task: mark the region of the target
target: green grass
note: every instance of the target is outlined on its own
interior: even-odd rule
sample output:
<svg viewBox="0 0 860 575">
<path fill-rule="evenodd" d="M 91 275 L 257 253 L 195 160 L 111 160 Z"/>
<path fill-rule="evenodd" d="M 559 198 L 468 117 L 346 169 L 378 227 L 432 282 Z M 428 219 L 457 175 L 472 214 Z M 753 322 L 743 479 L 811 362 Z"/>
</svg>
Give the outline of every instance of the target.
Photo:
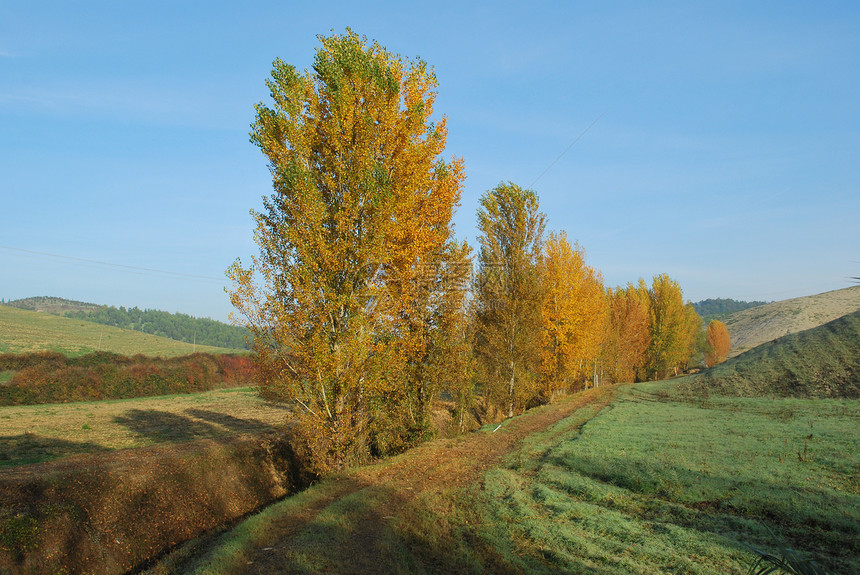
<svg viewBox="0 0 860 575">
<path fill-rule="evenodd" d="M 240 573 L 253 561 L 256 572 L 367 572 L 366 557 L 373 557 L 378 570 L 393 573 L 673 573 L 708 574 L 747 573 L 761 556 L 813 559 L 833 573 L 860 573 L 860 368 L 860 311 L 815 329 L 778 339 L 698 376 L 618 387 L 616 400 L 601 410 L 589 404 L 546 431 L 531 434 L 497 466 L 487 469 L 477 483 L 425 489 L 400 505 L 384 485 L 369 484 L 330 502 L 320 502 L 338 483 L 326 481 L 296 499 L 287 499 L 225 534 L 192 562 L 199 573 Z M 295 517 L 305 508 L 314 510 L 275 561 L 266 561 L 268 549 L 278 549 L 279 517 Z M 495 425 L 478 432 L 492 438 Z"/>
<path fill-rule="evenodd" d="M 544 432 L 531 435 L 497 467 L 487 470 L 479 484 L 457 485 L 424 492 L 398 509 L 387 511 L 385 506 L 397 498 L 382 485 L 368 485 L 333 503 L 318 503 L 337 489 L 338 481 L 324 482 L 298 497 L 288 498 L 230 531 L 193 561 L 194 573 L 223 574 L 243 572 L 250 560 L 259 561 L 260 550 L 276 546 L 279 518 L 316 504 L 321 510 L 289 544 L 289 551 L 275 567 L 256 564 L 259 573 L 276 573 L 287 564 L 291 572 L 362 571 L 360 564 L 329 564 L 331 548 L 356 545 L 351 536 L 371 524 L 378 537 L 371 542 L 378 567 L 392 573 L 685 573 L 708 574 L 746 573 L 757 557 L 751 548 L 777 553 L 790 546 L 801 557 L 814 557 L 835 573 L 860 572 L 860 451 L 855 440 L 860 434 L 860 400 L 717 398 L 692 402 L 672 397 L 673 381 L 622 387 L 618 399 L 598 413 L 589 405 Z"/>
<path fill-rule="evenodd" d="M 577 432 L 543 443 L 538 437 L 508 459 L 507 465 L 489 472 L 479 514 L 483 521 L 482 537 L 514 567 L 532 573 L 575 572 L 614 573 L 744 573 L 754 559 L 745 545 L 766 548 L 774 545 L 767 527 L 792 548 L 818 556 L 824 564 L 841 572 L 860 572 L 860 457 L 855 440 L 860 434 L 860 402 L 845 400 L 725 400 L 704 406 L 658 400 L 653 392 L 670 383 L 635 387 Z"/>
<path fill-rule="evenodd" d="M 54 351 L 72 356 L 78 356 L 97 351 L 108 351 L 124 355 L 141 354 L 151 356 L 171 357 L 191 354 L 195 351 L 209 353 L 232 353 L 245 351 L 190 344 L 148 334 L 62 317 L 0 305 L 0 353 L 26 353 L 42 351 Z"/>
<path fill-rule="evenodd" d="M 729 396 L 820 397 L 841 397 L 860 398 L 860 310 L 813 329 L 785 336 L 760 346 L 702 373 L 684 380 L 678 391 L 686 390 L 694 397 L 706 394 Z"/>
</svg>

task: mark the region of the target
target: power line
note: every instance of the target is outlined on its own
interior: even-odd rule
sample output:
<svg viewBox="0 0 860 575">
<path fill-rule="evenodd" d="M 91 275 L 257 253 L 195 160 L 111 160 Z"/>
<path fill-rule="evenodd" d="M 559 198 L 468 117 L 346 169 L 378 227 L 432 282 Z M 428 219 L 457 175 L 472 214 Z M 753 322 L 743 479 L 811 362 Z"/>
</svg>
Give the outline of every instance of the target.
<svg viewBox="0 0 860 575">
<path fill-rule="evenodd" d="M 1 249 L 33 255 L 44 256 L 72 261 L 99 265 L 124 270 L 160 274 L 177 277 L 223 282 L 225 278 L 217 278 L 209 276 L 198 275 L 143 267 L 126 265 L 83 258 L 12 247 L 10 246 L 0 246 Z"/>
<path fill-rule="evenodd" d="M 554 160 L 547 167 L 527 188 L 531 188 L 556 164 L 569 150 L 577 144 L 604 115 L 608 112 L 608 108 L 607 108 L 578 135 L 576 139 Z"/>
</svg>

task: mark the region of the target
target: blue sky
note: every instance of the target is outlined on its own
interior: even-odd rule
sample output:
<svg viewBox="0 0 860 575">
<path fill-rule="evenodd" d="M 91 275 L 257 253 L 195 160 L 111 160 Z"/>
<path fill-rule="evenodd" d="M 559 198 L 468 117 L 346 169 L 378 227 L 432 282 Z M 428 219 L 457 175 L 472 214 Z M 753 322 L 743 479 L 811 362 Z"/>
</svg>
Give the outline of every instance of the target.
<svg viewBox="0 0 860 575">
<path fill-rule="evenodd" d="M 310 67 L 320 34 L 341 33 L 348 27 L 409 58 L 421 57 L 434 67 L 440 84 L 436 111 L 449 117 L 448 154 L 465 158 L 467 181 L 455 220 L 459 236 L 474 242 L 477 199 L 503 180 L 536 190 L 550 229 L 563 230 L 586 250 L 589 264 L 600 270 L 610 287 L 665 272 L 680 282 L 688 301 L 722 297 L 750 300 L 778 300 L 848 287 L 860 271 L 860 6 L 855 2 L 675 2 L 649 3 L 505 2 L 363 3 L 76 1 L 5 1 L 0 9 L 0 299 L 52 295 L 98 303 L 165 310 L 225 320 L 229 312 L 224 271 L 234 259 L 256 253 L 250 209 L 259 209 L 271 183 L 264 158 L 248 139 L 254 104 L 268 97 L 265 81 L 277 56 L 301 69 Z M 555 161 L 590 126 L 578 142 Z"/>
</svg>

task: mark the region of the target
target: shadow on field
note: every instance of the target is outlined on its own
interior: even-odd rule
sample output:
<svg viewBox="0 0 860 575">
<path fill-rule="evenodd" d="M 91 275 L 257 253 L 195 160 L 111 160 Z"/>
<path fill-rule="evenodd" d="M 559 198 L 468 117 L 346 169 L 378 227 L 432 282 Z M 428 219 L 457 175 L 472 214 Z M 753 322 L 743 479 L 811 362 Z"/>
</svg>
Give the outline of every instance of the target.
<svg viewBox="0 0 860 575">
<path fill-rule="evenodd" d="M 145 410 L 133 409 L 120 416 L 113 417 L 114 422 L 125 427 L 140 437 L 160 442 L 165 441 L 181 441 L 202 438 L 209 438 L 223 434 L 216 426 L 187 417 L 167 412 L 150 409 Z"/>
<path fill-rule="evenodd" d="M 184 441 L 193 439 L 222 437 L 229 433 L 254 433 L 272 431 L 275 427 L 267 423 L 253 419 L 243 419 L 222 413 L 200 409 L 189 409 L 184 412 L 189 415 L 183 415 L 151 409 L 134 409 L 113 418 L 114 422 L 125 427 L 140 437 L 158 442 L 169 441 Z"/>
<path fill-rule="evenodd" d="M 233 432 L 245 433 L 252 432 L 270 431 L 276 428 L 272 425 L 256 419 L 242 419 L 224 413 L 194 408 L 185 410 L 185 413 L 204 421 L 220 425 Z"/>
<path fill-rule="evenodd" d="M 29 433 L 9 436 L 0 436 L 0 471 L 4 468 L 42 462 L 82 453 L 93 453 L 107 451 L 107 449 L 94 443 L 84 442 L 78 442 L 55 438 L 44 437 Z"/>
<path fill-rule="evenodd" d="M 628 456 L 606 454 L 588 455 L 572 450 L 567 453 L 551 455 L 544 460 L 544 467 L 562 470 L 560 483 L 546 484 L 560 496 L 554 503 L 555 508 L 566 510 L 558 501 L 570 501 L 570 508 L 583 504 L 602 509 L 619 510 L 634 521 L 647 522 L 648 528 L 660 537 L 669 538 L 675 526 L 702 534 L 701 540 L 726 536 L 763 550 L 778 545 L 802 550 L 836 573 L 855 572 L 848 561 L 860 555 L 860 545 L 857 498 L 848 493 L 840 494 L 824 485 L 804 485 L 801 489 L 775 481 L 773 473 L 764 473 L 759 477 L 735 468 L 734 474 L 712 472 L 703 473 L 701 469 L 668 461 L 637 461 Z M 532 513 L 549 512 L 549 507 L 534 496 L 530 501 Z M 572 481 L 577 475 L 584 479 L 578 483 Z M 845 478 L 850 477 L 851 470 L 845 468 Z"/>
<path fill-rule="evenodd" d="M 428 502 L 416 497 L 410 486 L 387 487 L 361 481 L 343 480 L 343 494 L 335 490 L 331 497 L 308 506 L 306 510 L 311 517 L 289 516 L 275 524 L 269 522 L 260 537 L 240 554 L 242 568 L 257 574 L 301 574 L 323 572 L 338 573 L 344 575 L 374 573 L 495 573 L 503 575 L 521 572 L 488 546 L 471 530 L 439 518 L 439 510 L 428 508 Z M 169 573 L 184 572 L 180 569 Z"/>
</svg>

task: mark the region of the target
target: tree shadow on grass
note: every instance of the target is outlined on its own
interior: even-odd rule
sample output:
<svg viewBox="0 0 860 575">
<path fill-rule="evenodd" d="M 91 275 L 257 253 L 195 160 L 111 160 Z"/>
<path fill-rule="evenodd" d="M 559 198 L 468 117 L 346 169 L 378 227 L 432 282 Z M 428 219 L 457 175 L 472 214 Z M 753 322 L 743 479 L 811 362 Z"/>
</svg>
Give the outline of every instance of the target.
<svg viewBox="0 0 860 575">
<path fill-rule="evenodd" d="M 561 455 L 551 453 L 544 463 L 580 476 L 593 483 L 593 491 L 580 487 L 571 494 L 566 485 L 548 484 L 561 495 L 612 510 L 614 503 L 612 493 L 641 503 L 621 510 L 626 515 L 648 524 L 652 531 L 659 526 L 674 526 L 712 536 L 724 537 L 743 545 L 767 548 L 777 543 L 773 538 L 773 532 L 790 547 L 804 550 L 836 572 L 853 571 L 845 557 L 858 557 L 857 523 L 851 518 L 857 514 L 857 498 L 847 493 L 839 494 L 820 486 L 805 485 L 802 490 L 773 484 L 769 475 L 763 474 L 761 478 L 712 472 L 705 477 L 700 470 L 680 464 L 663 464 L 662 469 L 633 461 L 627 456 L 602 454 L 589 456 L 580 452 Z"/>
<path fill-rule="evenodd" d="M 123 415 L 114 417 L 114 422 L 125 427 L 140 437 L 157 442 L 178 441 L 206 438 L 212 438 L 225 435 L 223 430 L 214 425 L 188 417 L 168 412 L 151 409 L 144 410 L 138 409 L 131 409 Z"/>
<path fill-rule="evenodd" d="M 62 439 L 45 437 L 30 433 L 25 433 L 20 435 L 0 436 L 0 470 L 18 466 L 49 461 L 77 454 L 102 452 L 108 449 L 95 443 L 70 441 Z"/>
<path fill-rule="evenodd" d="M 195 408 L 185 410 L 184 415 L 151 409 L 133 409 L 113 418 L 114 422 L 123 426 L 142 438 L 156 442 L 179 441 L 207 438 L 221 438 L 239 433 L 262 433 L 276 430 L 274 425 L 255 419 L 242 419 L 228 414 Z"/>
<path fill-rule="evenodd" d="M 243 419 L 224 413 L 195 408 L 190 408 L 184 412 L 196 418 L 204 421 L 222 426 L 232 432 L 246 433 L 270 431 L 276 428 L 273 425 L 256 419 Z"/>
</svg>

